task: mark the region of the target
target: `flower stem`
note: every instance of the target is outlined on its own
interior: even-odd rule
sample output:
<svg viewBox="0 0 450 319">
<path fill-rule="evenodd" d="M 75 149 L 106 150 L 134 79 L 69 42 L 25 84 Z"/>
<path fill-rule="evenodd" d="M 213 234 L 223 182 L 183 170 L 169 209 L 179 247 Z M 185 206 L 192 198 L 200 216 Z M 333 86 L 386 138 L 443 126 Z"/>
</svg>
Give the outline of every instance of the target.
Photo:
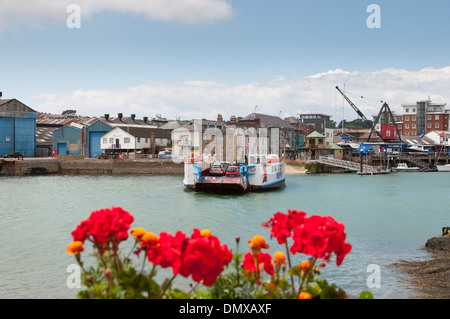
<svg viewBox="0 0 450 319">
<path fill-rule="evenodd" d="M 161 294 L 159 299 L 162 299 L 165 293 L 169 287 L 170 285 L 177 275 L 174 275 L 170 280 L 169 282 L 164 285 L 164 288 Z"/>
<path fill-rule="evenodd" d="M 303 284 L 305 283 L 306 279 L 310 272 L 313 268 L 316 262 L 317 259 L 318 258 L 314 257 L 312 262 L 309 268 L 301 279 L 300 288 L 299 286 L 298 294 L 300 294 L 302 290 Z"/>
<path fill-rule="evenodd" d="M 286 251 L 288 259 L 289 269 L 293 268 L 292 267 L 291 262 L 290 255 L 288 247 L 287 240 L 285 243 Z M 291 278 L 292 292 L 294 296 L 295 294 L 295 289 L 293 276 L 291 273 L 290 278 Z"/>
</svg>

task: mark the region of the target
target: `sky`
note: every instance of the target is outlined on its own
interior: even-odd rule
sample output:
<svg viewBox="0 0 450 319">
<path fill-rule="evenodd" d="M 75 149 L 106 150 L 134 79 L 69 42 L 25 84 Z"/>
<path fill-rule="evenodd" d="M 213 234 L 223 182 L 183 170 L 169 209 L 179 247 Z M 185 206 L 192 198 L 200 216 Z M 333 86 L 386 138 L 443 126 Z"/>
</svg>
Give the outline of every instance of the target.
<svg viewBox="0 0 450 319">
<path fill-rule="evenodd" d="M 356 113 L 335 88 L 339 86 L 367 118 L 377 115 L 384 101 L 393 111 L 402 114 L 401 105 L 428 99 L 437 103 L 450 103 L 450 0 L 370 0 L 271 0 L 0 0 L 0 88 L 4 99 L 15 98 L 37 111 L 58 114 L 67 109 L 75 109 L 79 115 L 91 116 L 136 114 L 136 118 L 161 116 L 170 119 L 215 119 L 219 113 L 226 120 L 233 116 L 244 116 L 256 112 L 283 117 L 296 116 L 300 113 L 319 113 L 331 115 L 334 121 L 357 119 Z"/>
</svg>

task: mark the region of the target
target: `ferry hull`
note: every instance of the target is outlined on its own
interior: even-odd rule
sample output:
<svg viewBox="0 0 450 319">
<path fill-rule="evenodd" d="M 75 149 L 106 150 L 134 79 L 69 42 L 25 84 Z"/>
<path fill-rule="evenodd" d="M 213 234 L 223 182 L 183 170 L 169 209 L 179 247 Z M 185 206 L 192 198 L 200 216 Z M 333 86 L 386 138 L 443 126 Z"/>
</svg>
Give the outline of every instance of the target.
<svg viewBox="0 0 450 319">
<path fill-rule="evenodd" d="M 256 191 L 271 190 L 281 188 L 283 188 L 285 185 L 285 179 L 283 179 L 266 185 L 251 185 L 251 191 L 253 191 L 258 192 Z"/>
<path fill-rule="evenodd" d="M 239 165 L 240 172 L 238 177 L 226 176 L 211 176 L 210 169 L 208 164 L 203 162 L 189 162 L 185 163 L 185 167 L 184 186 L 197 192 L 222 193 L 239 193 L 254 192 L 285 187 L 285 165 L 284 161 L 271 157 L 264 161 L 259 161 L 251 163 L 247 165 Z"/>
</svg>

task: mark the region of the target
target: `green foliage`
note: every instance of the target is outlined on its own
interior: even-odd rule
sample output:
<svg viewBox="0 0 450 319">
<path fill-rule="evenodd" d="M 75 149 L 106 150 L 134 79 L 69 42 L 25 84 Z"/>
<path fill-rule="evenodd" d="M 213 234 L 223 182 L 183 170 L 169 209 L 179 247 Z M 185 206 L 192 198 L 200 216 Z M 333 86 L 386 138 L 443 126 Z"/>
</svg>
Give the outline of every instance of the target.
<svg viewBox="0 0 450 319">
<path fill-rule="evenodd" d="M 373 294 L 369 291 L 365 291 L 361 292 L 361 293 L 359 297 L 359 299 L 374 299 Z"/>
<path fill-rule="evenodd" d="M 73 109 L 66 109 L 68 110 L 64 110 L 62 113 L 62 115 L 66 115 L 70 117 L 76 116 L 76 113 L 77 111 Z"/>
</svg>

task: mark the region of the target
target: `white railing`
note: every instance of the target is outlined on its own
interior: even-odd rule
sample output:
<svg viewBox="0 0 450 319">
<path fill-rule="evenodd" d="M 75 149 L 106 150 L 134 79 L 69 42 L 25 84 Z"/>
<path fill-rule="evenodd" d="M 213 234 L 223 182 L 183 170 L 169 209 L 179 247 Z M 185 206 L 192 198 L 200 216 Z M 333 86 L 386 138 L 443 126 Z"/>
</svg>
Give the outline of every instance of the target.
<svg viewBox="0 0 450 319">
<path fill-rule="evenodd" d="M 359 172 L 361 171 L 361 164 L 359 163 L 349 161 L 326 157 L 318 157 L 315 161 L 324 164 L 343 168 Z M 364 164 L 362 166 L 363 172 L 372 173 L 376 173 L 379 169 L 376 167 L 370 165 Z"/>
</svg>

